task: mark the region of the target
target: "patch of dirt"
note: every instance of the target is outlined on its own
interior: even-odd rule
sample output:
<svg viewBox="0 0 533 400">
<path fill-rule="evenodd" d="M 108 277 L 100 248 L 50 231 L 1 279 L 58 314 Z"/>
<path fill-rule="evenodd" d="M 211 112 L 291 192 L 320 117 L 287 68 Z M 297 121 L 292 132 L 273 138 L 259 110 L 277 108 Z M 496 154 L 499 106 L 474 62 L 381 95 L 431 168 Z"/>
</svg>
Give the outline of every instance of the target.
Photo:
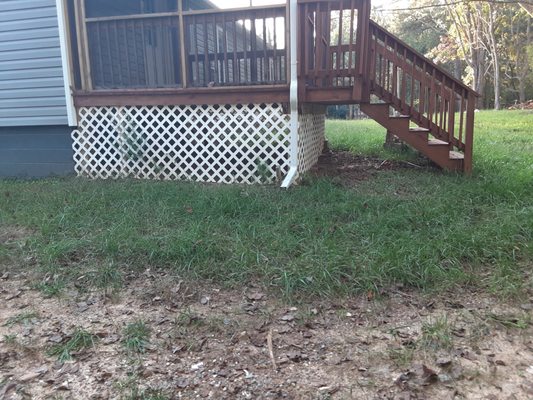
<svg viewBox="0 0 533 400">
<path fill-rule="evenodd" d="M 118 399 L 147 390 L 163 394 L 170 399 L 460 399 L 533 399 L 533 330 L 531 323 L 533 299 L 524 304 L 506 305 L 481 293 L 451 293 L 446 296 L 429 298 L 399 287 L 391 289 L 377 298 L 373 294 L 339 301 L 319 301 L 290 307 L 258 287 L 246 287 L 242 292 L 210 287 L 191 286 L 167 276 L 146 271 L 142 277 L 130 282 L 117 296 L 110 298 L 103 293 L 83 293 L 71 288 L 60 298 L 44 298 L 40 292 L 30 289 L 30 282 L 23 276 L 3 276 L 0 282 L 0 399 Z M 66 343 L 79 327 L 99 337 L 93 348 L 73 353 L 73 360 L 62 363 L 47 353 L 52 346 Z M 131 354 L 122 343 L 124 326 L 139 320 L 145 321 L 151 329 L 151 337 L 145 354 Z"/>
<path fill-rule="evenodd" d="M 12 226 L 8 225 L 9 226 L 0 226 L 0 245 L 8 245 L 23 241 L 29 237 L 34 233 L 26 228 L 16 226 Z"/>
<path fill-rule="evenodd" d="M 333 151 L 329 150 L 320 156 L 317 164 L 309 171 L 309 175 L 315 177 L 335 177 L 346 186 L 353 186 L 362 181 L 368 180 L 378 172 L 383 171 L 413 169 L 430 168 L 428 161 L 423 159 L 418 160 L 414 163 L 405 161 L 385 160 L 376 157 L 360 156 L 347 151 Z"/>
</svg>

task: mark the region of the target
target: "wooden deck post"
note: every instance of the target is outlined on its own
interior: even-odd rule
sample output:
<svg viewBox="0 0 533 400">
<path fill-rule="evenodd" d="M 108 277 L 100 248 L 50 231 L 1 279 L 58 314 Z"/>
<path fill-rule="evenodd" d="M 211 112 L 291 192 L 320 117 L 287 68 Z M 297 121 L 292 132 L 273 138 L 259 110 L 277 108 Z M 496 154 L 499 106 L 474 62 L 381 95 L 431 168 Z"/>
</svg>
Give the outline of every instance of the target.
<svg viewBox="0 0 533 400">
<path fill-rule="evenodd" d="M 477 100 L 475 92 L 469 91 L 467 99 L 467 111 L 466 115 L 465 138 L 464 161 L 464 171 L 467 175 L 472 173 L 473 151 L 473 143 L 474 121 L 476 100 Z"/>
<path fill-rule="evenodd" d="M 77 0 L 75 3 L 75 12 L 77 36 L 77 42 L 80 61 L 80 70 L 82 89 L 85 90 L 92 90 L 93 88 L 89 55 L 88 46 L 88 38 L 85 18 L 85 0 Z"/>
<path fill-rule="evenodd" d="M 183 13 L 183 0 L 178 0 L 179 26 L 179 35 L 180 55 L 182 88 L 188 88 L 188 47 L 185 34 L 184 18 Z"/>
</svg>

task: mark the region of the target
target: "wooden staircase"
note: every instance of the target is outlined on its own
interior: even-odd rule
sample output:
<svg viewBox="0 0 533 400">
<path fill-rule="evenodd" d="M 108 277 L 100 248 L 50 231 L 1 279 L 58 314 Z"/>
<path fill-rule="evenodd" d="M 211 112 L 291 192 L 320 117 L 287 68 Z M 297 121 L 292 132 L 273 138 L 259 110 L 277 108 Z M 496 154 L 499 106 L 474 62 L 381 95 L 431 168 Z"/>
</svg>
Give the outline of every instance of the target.
<svg viewBox="0 0 533 400">
<path fill-rule="evenodd" d="M 422 153 L 443 169 L 471 173 L 475 106 L 477 93 L 460 81 L 370 19 L 369 2 L 356 0 L 300 0 L 300 34 L 303 42 L 299 53 L 299 95 L 301 103 L 342 104 L 359 103 L 362 111 L 382 125 L 389 132 Z M 353 33 L 353 26 L 358 26 L 357 33 Z M 332 30 L 332 23 L 335 19 L 336 27 Z"/>
<path fill-rule="evenodd" d="M 411 127 L 411 117 L 402 115 L 396 116 L 390 114 L 391 106 L 386 103 L 361 103 L 360 106 L 363 112 L 387 129 L 388 131 L 401 140 L 425 155 L 435 163 L 446 170 L 455 171 L 464 171 L 464 154 L 453 150 L 449 142 L 435 138 L 430 136 L 431 131 L 427 128 L 415 127 Z"/>
<path fill-rule="evenodd" d="M 419 151 L 445 170 L 471 172 L 472 167 L 472 150 L 475 104 L 477 94 L 471 89 L 371 20 L 369 26 L 369 63 L 368 67 L 369 85 L 366 89 L 368 103 L 364 101 L 360 103 L 361 110 L 382 125 L 392 134 Z M 372 103 L 370 99 L 372 95 L 381 101 Z"/>
</svg>

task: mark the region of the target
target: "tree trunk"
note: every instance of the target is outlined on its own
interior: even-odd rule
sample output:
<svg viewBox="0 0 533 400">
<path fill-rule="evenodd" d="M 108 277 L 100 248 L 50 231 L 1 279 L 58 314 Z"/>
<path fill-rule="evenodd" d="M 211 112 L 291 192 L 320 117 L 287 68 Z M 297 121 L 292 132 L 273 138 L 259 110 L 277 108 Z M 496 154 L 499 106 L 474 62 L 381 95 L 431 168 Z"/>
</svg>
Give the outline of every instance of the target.
<svg viewBox="0 0 533 400">
<path fill-rule="evenodd" d="M 486 31 L 487 40 L 490 50 L 492 60 L 493 72 L 494 100 L 494 110 L 500 110 L 501 107 L 500 102 L 501 85 L 500 72 L 500 63 L 496 40 L 495 37 L 495 26 L 494 22 L 496 11 L 491 3 L 489 3 L 488 8 L 489 6 L 488 25 Z"/>
</svg>

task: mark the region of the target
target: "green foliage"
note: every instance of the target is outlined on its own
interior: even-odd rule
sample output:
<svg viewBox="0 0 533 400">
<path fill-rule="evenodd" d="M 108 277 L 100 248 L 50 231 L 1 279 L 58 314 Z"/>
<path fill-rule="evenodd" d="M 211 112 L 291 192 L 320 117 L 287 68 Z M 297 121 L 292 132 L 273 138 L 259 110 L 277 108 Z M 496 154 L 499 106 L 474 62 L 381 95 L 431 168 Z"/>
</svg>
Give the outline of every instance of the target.
<svg viewBox="0 0 533 400">
<path fill-rule="evenodd" d="M 422 327 L 422 337 L 420 342 L 423 347 L 435 350 L 444 349 L 448 349 L 453 345 L 452 334 L 452 328 L 448 321 L 446 315 L 424 323 Z"/>
<path fill-rule="evenodd" d="M 42 292 L 45 297 L 55 297 L 60 295 L 64 288 L 65 284 L 63 280 L 59 279 L 53 279 L 55 280 L 37 283 L 35 286 L 36 289 Z"/>
<path fill-rule="evenodd" d="M 54 346 L 48 351 L 48 355 L 57 357 L 58 361 L 63 362 L 67 361 L 72 359 L 72 353 L 77 352 L 91 348 L 94 346 L 98 338 L 94 335 L 83 329 L 77 328 L 73 333 L 68 341 Z"/>
<path fill-rule="evenodd" d="M 124 328 L 123 333 L 122 343 L 126 349 L 130 352 L 135 353 L 144 353 L 149 342 L 150 337 L 151 333 L 150 328 L 145 322 L 140 320 L 129 324 Z"/>
<path fill-rule="evenodd" d="M 122 274 L 119 268 L 112 262 L 99 265 L 97 269 L 91 274 L 90 280 L 91 286 L 92 286 L 105 291 L 106 292 L 116 293 L 122 286 L 123 279 Z"/>
<path fill-rule="evenodd" d="M 13 316 L 9 318 L 8 319 L 4 325 L 5 326 L 11 327 L 15 325 L 16 324 L 21 324 L 25 325 L 38 318 L 39 316 L 38 312 L 32 311 L 26 311 Z"/>
<path fill-rule="evenodd" d="M 15 334 L 5 334 L 4 337 L 4 343 L 9 346 L 14 346 L 17 342 L 17 335 Z"/>
</svg>

